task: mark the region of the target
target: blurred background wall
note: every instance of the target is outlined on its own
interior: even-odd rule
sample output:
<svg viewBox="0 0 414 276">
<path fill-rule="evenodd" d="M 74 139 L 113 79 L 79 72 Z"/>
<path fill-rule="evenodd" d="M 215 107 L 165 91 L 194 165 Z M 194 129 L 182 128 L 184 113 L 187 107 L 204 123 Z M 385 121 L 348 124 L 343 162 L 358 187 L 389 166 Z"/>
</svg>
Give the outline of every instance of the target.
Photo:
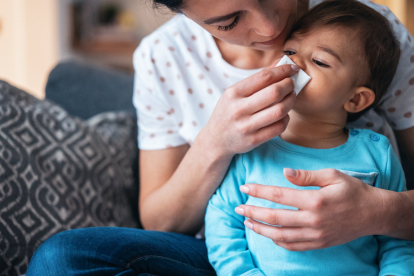
<svg viewBox="0 0 414 276">
<path fill-rule="evenodd" d="M 132 73 L 132 53 L 139 43 L 140 39 L 161 25 L 173 15 L 165 9 L 153 9 L 151 0 L 0 0 L 0 78 L 28 91 L 39 98 L 44 98 L 44 89 L 49 72 L 58 62 L 66 60 L 75 60 L 99 66 L 111 67 Z M 401 21 L 413 34 L 414 30 L 414 0 L 375 0 L 374 2 L 389 6 Z"/>
</svg>

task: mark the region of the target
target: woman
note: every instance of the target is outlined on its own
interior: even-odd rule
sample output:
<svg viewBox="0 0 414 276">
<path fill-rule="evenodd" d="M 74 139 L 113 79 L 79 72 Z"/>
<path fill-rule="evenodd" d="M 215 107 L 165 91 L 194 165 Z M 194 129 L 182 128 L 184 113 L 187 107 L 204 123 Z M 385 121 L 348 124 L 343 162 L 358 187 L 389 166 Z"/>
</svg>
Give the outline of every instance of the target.
<svg viewBox="0 0 414 276">
<path fill-rule="evenodd" d="M 238 153 L 246 152 L 283 132 L 289 120 L 288 113 L 295 101 L 292 82 L 288 77 L 297 73 L 298 67 L 289 65 L 273 68 L 280 56 L 284 41 L 296 19 L 320 1 L 243 0 L 239 1 L 155 0 L 184 15 L 176 17 L 142 41 L 134 57 L 136 76 L 134 103 L 138 110 L 140 159 L 140 211 L 142 223 L 148 231 L 122 228 L 99 228 L 71 230 L 54 236 L 41 245 L 29 264 L 28 275 L 215 275 L 208 261 L 204 241 L 180 233 L 193 235 L 201 229 L 207 202 L 220 183 L 233 156 Z M 248 185 L 250 195 L 293 206 L 304 200 L 313 200 L 310 209 L 299 210 L 295 216 L 286 216 L 283 210 L 260 210 L 251 206 L 241 206 L 246 217 L 255 219 L 260 211 L 262 221 L 283 226 L 275 228 L 250 219 L 246 225 L 261 235 L 271 238 L 277 244 L 289 250 L 308 250 L 328 247 L 344 243 L 365 235 L 382 234 L 404 239 L 414 239 L 414 191 L 398 193 L 376 189 L 339 172 L 328 174 L 324 171 L 298 171 L 292 171 L 295 185 L 321 187 L 318 198 L 309 199 L 304 191 L 262 186 L 258 183 Z M 376 110 L 386 110 L 381 117 L 374 110 L 358 121 L 355 125 L 373 129 L 394 138 L 383 117 L 392 124 L 400 146 L 414 159 L 414 121 L 412 117 L 414 98 L 414 56 L 414 42 L 406 30 L 388 10 L 367 1 L 361 1 L 381 11 L 393 23 L 403 51 L 400 65 L 391 90 Z M 380 206 L 393 206 L 387 210 Z"/>
</svg>

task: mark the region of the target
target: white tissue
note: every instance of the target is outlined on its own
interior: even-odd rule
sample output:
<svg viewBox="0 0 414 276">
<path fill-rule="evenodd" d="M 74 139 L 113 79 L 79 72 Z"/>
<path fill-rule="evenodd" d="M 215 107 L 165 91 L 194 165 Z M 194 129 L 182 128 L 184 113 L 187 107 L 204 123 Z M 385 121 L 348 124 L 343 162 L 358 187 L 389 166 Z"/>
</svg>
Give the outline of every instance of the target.
<svg viewBox="0 0 414 276">
<path fill-rule="evenodd" d="M 300 71 L 298 73 L 291 77 L 291 78 L 294 82 L 295 85 L 294 92 L 298 95 L 300 91 L 304 88 L 306 84 L 310 81 L 311 77 L 306 74 L 301 68 Z M 282 66 L 280 65 L 290 64 L 294 65 L 295 64 L 286 54 L 279 62 L 275 67 Z"/>
</svg>

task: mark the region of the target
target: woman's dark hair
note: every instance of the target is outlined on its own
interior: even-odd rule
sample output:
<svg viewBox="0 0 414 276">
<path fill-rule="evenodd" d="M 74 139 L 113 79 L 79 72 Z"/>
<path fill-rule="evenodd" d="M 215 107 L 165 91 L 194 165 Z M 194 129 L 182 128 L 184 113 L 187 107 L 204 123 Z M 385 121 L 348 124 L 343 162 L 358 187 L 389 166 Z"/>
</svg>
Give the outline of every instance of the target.
<svg viewBox="0 0 414 276">
<path fill-rule="evenodd" d="M 374 103 L 369 107 L 358 113 L 352 114 L 348 113 L 348 123 L 355 120 L 372 107 L 376 106 L 389 87 L 397 69 L 400 56 L 400 50 L 399 41 L 396 39 L 389 21 L 378 12 L 364 4 L 354 0 L 328 0 L 316 6 L 300 19 L 293 28 L 291 35 L 306 35 L 316 29 L 329 26 L 339 27 L 352 32 L 357 38 L 361 44 L 362 48 L 361 52 L 365 64 L 361 64 L 362 73 L 363 79 L 361 84 L 373 90 L 376 96 Z"/>
<path fill-rule="evenodd" d="M 177 13 L 181 13 L 181 9 L 183 2 L 183 0 L 153 0 L 154 3 L 154 7 L 157 8 L 162 5 L 163 6 L 165 6 L 172 11 Z"/>
</svg>

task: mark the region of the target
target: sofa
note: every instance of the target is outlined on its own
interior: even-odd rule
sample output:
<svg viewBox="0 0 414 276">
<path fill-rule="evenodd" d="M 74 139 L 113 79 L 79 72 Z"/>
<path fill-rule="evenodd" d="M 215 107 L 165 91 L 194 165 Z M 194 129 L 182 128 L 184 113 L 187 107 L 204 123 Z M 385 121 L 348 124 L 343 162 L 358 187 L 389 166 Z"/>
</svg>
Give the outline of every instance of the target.
<svg viewBox="0 0 414 276">
<path fill-rule="evenodd" d="M 37 247 L 50 236 L 62 231 L 78 228 L 102 226 L 112 226 L 141 228 L 138 213 L 138 158 L 136 113 L 132 104 L 133 76 L 127 74 L 69 62 L 58 64 L 51 72 L 46 87 L 46 99 L 40 100 L 0 79 L 0 275 L 25 275 L 29 261 Z"/>
<path fill-rule="evenodd" d="M 56 66 L 50 74 L 46 88 L 46 100 L 39 100 L 5 82 L 0 80 L 0 275 L 24 275 L 31 257 L 38 246 L 49 237 L 61 231 L 83 227 L 110 226 L 141 228 L 138 211 L 138 201 L 139 183 L 136 112 L 132 104 L 133 75 L 71 62 L 64 62 Z M 402 158 L 405 171 L 411 173 L 406 175 L 409 190 L 414 188 L 414 169 L 403 153 Z"/>
</svg>

